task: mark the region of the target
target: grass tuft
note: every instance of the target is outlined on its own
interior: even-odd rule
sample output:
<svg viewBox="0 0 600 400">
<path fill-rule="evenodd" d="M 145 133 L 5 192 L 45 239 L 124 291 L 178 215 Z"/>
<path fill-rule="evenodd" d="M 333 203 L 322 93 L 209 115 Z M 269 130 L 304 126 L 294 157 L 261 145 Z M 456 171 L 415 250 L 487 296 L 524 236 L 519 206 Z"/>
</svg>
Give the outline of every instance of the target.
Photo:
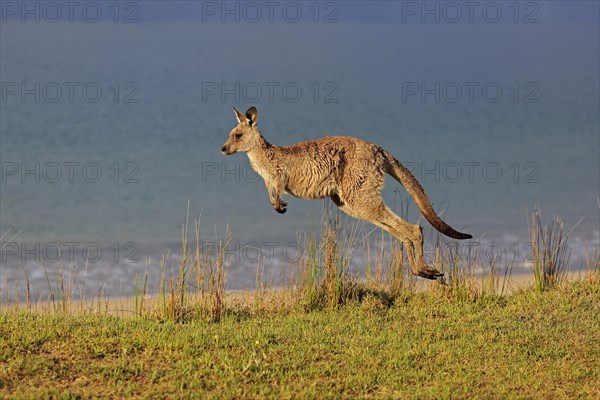
<svg viewBox="0 0 600 400">
<path fill-rule="evenodd" d="M 533 259 L 533 269 L 535 281 L 535 286 L 538 291 L 542 291 L 556 286 L 564 282 L 566 277 L 566 272 L 569 266 L 570 261 L 571 251 L 567 244 L 569 236 L 573 229 L 565 234 L 564 222 L 556 216 L 549 224 L 543 226 L 541 215 L 541 210 L 536 206 L 531 214 L 531 219 L 528 221 L 532 247 Z"/>
</svg>

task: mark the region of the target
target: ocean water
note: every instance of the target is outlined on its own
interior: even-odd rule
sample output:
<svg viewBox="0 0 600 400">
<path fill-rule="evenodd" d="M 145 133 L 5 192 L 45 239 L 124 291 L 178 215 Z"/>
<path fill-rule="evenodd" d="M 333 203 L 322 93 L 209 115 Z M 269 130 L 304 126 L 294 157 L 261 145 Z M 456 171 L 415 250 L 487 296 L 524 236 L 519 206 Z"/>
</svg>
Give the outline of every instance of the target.
<svg viewBox="0 0 600 400">
<path fill-rule="evenodd" d="M 183 226 L 187 218 L 190 240 L 195 241 L 194 222 L 200 220 L 200 241 L 210 245 L 231 230 L 233 262 L 229 276 L 229 288 L 252 287 L 259 258 L 268 276 L 275 276 L 288 266 L 299 248 L 298 235 L 319 230 L 324 202 L 290 199 L 287 214 L 279 215 L 270 206 L 264 184 L 249 167 L 246 155 L 223 156 L 219 149 L 236 123 L 231 107 L 257 106 L 262 134 L 274 144 L 285 145 L 327 135 L 353 135 L 382 145 L 410 168 L 425 187 L 435 207 L 454 228 L 472 234 L 481 245 L 493 243 L 527 261 L 527 213 L 537 204 L 546 220 L 559 215 L 568 228 L 575 226 L 571 239 L 575 259 L 599 244 L 600 121 L 599 22 L 584 15 L 598 13 L 598 4 L 576 3 L 581 12 L 564 18 L 553 11 L 551 2 L 539 2 L 538 23 L 513 23 L 507 8 L 501 23 L 476 22 L 439 23 L 385 19 L 386 1 L 378 13 L 365 3 L 338 4 L 337 23 L 291 22 L 257 23 L 212 20 L 160 14 L 171 5 L 139 1 L 139 23 L 36 22 L 2 21 L 0 36 L 1 113 L 0 118 L 2 180 L 0 192 L 0 233 L 3 237 L 0 284 L 3 297 L 13 295 L 27 267 L 36 293 L 43 298 L 47 290 L 46 273 L 54 280 L 59 257 L 66 270 L 76 268 L 91 291 L 104 286 L 108 295 L 130 294 L 136 275 L 148 266 L 156 272 L 159 258 L 168 253 L 176 266 Z M 390 178 L 383 195 L 398 211 L 407 200 L 407 193 Z M 415 205 L 408 208 L 409 221 L 420 220 Z M 359 271 L 364 255 L 358 251 L 352 265 Z M 362 224 L 362 232 L 380 237 L 369 224 Z"/>
</svg>

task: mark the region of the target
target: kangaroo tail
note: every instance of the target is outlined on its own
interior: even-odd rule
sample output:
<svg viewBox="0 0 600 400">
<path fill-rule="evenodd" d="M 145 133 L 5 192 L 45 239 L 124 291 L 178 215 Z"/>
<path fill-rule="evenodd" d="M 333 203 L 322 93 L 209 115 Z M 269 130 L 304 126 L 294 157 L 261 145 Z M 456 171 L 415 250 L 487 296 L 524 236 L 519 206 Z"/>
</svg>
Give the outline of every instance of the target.
<svg viewBox="0 0 600 400">
<path fill-rule="evenodd" d="M 410 171 L 405 167 L 389 153 L 386 150 L 386 172 L 399 181 L 415 201 L 421 212 L 430 224 L 437 230 L 443 234 L 452 238 L 459 239 L 471 239 L 472 235 L 459 232 L 455 230 L 445 223 L 436 213 L 431 204 L 429 199 L 421 185 Z"/>
</svg>

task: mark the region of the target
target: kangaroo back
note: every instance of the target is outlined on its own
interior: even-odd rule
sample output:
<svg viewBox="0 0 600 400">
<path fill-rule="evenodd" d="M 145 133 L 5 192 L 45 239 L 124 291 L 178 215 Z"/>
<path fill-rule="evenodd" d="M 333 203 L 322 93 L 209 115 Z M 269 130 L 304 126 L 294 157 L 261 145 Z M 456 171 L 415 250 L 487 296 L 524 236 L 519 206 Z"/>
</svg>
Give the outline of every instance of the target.
<svg viewBox="0 0 600 400">
<path fill-rule="evenodd" d="M 445 223 L 436 213 L 431 204 L 429 199 L 421 185 L 411 172 L 405 167 L 388 152 L 386 150 L 386 172 L 399 181 L 412 197 L 416 203 L 421 212 L 430 224 L 437 230 L 443 234 L 452 238 L 459 239 L 471 239 L 472 235 L 459 232 L 455 230 Z"/>
</svg>

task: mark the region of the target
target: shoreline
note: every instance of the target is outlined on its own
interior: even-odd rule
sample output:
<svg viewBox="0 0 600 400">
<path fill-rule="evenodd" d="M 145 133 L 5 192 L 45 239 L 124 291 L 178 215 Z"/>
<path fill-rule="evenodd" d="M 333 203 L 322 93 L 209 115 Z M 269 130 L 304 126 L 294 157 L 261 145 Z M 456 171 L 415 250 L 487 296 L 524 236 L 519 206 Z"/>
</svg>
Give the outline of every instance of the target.
<svg viewBox="0 0 600 400">
<path fill-rule="evenodd" d="M 53 302 L 51 300 L 26 302 L 12 303 L 0 302 L 0 312 L 31 312 L 44 314 L 61 313 L 72 315 L 83 315 L 99 313 L 124 317 L 135 317 L 136 295 L 124 296 L 65 299 L 63 304 L 63 298 Z M 250 309 L 260 307 L 266 310 L 284 305 L 292 305 L 299 295 L 297 290 L 279 286 L 261 289 L 225 290 L 224 305 L 246 307 Z M 503 296 L 509 296 L 524 289 L 533 288 L 535 283 L 533 273 L 512 275 L 505 280 Z M 149 294 L 137 297 L 138 301 L 138 307 L 144 311 L 154 310 L 160 306 L 161 301 L 169 301 L 172 294 L 168 293 L 163 300 L 160 294 Z M 435 288 L 436 282 L 423 279 L 417 279 L 406 284 L 414 283 L 413 293 L 420 293 Z M 567 271 L 565 282 L 575 282 L 589 279 L 594 274 L 581 270 L 579 271 Z M 481 285 L 481 277 L 470 279 L 474 285 Z M 497 276 L 500 291 L 505 277 Z M 189 299 L 196 300 L 201 298 L 195 294 L 189 294 Z"/>
</svg>

